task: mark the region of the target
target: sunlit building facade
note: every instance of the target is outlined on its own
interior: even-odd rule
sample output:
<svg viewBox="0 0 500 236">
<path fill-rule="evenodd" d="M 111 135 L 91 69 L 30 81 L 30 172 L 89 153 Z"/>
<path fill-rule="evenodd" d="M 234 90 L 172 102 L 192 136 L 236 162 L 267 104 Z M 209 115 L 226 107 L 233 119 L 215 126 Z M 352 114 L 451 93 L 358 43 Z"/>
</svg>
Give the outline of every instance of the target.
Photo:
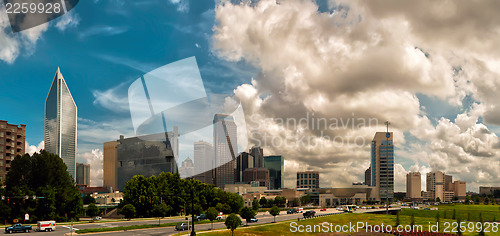
<svg viewBox="0 0 500 236">
<path fill-rule="evenodd" d="M 234 184 L 235 178 L 236 160 L 236 156 L 238 156 L 237 135 L 237 127 L 232 116 L 223 114 L 215 114 L 213 122 L 214 147 L 215 163 L 215 183 L 216 187 L 224 188 L 225 184 Z"/>
</svg>

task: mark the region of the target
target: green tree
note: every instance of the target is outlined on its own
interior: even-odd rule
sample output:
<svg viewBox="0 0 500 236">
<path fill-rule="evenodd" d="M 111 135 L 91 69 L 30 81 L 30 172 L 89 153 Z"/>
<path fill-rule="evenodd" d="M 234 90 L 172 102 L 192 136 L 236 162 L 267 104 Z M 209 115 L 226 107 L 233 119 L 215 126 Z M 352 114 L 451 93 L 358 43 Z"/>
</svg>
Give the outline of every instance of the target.
<svg viewBox="0 0 500 236">
<path fill-rule="evenodd" d="M 172 208 L 171 206 L 167 206 L 166 203 L 162 203 L 154 206 L 152 212 L 153 216 L 158 217 L 159 219 L 159 226 L 161 223 L 161 218 L 165 217 L 171 210 L 172 212 Z"/>
<path fill-rule="evenodd" d="M 85 195 L 83 198 L 83 204 L 86 205 L 93 203 L 97 203 L 96 202 L 95 198 L 89 195 Z"/>
<path fill-rule="evenodd" d="M 86 209 L 86 214 L 93 220 L 94 217 L 99 215 L 100 211 L 98 207 L 93 203 L 91 203 L 91 205 L 90 203 Z"/>
<path fill-rule="evenodd" d="M 258 211 L 260 207 L 259 201 L 257 199 L 253 199 L 252 204 L 252 208 L 254 211 Z"/>
<path fill-rule="evenodd" d="M 484 200 L 484 204 L 488 205 L 490 201 L 489 197 L 486 197 Z"/>
<path fill-rule="evenodd" d="M 462 231 L 460 225 L 461 221 L 460 218 L 457 218 L 456 222 L 457 221 L 458 228 L 457 226 L 457 233 L 458 235 L 462 235 Z"/>
<path fill-rule="evenodd" d="M 250 219 L 254 217 L 256 214 L 255 210 L 254 212 L 250 207 L 243 207 L 240 211 L 239 213 L 241 217 L 242 218 L 246 220 L 247 226 L 250 221 Z"/>
<path fill-rule="evenodd" d="M 436 202 L 441 202 L 441 200 L 438 196 L 436 199 Z"/>
<path fill-rule="evenodd" d="M 216 208 L 219 211 L 225 213 L 223 214 L 227 214 L 231 213 L 231 208 L 228 204 L 224 203 L 225 204 L 221 203 L 217 203 Z"/>
<path fill-rule="evenodd" d="M 456 217 L 456 209 L 453 209 L 452 219 L 454 219 L 455 221 Z"/>
<path fill-rule="evenodd" d="M 307 195 L 303 196 L 300 198 L 300 200 L 302 205 L 303 205 L 307 204 L 311 202 L 311 196 Z"/>
<path fill-rule="evenodd" d="M 118 214 L 120 214 L 124 215 L 126 219 L 130 220 L 131 219 L 136 215 L 136 211 L 135 207 L 131 204 L 125 204 L 120 210 L 119 208 Z"/>
<path fill-rule="evenodd" d="M 468 194 L 465 198 L 465 204 L 467 205 L 471 202 L 471 198 Z"/>
<path fill-rule="evenodd" d="M 241 219 L 236 215 L 237 214 L 232 213 L 226 218 L 225 223 L 226 227 L 231 230 L 233 236 L 234 236 L 234 231 L 237 227 L 241 225 L 242 223 Z"/>
<path fill-rule="evenodd" d="M 440 225 L 439 227 L 440 221 L 440 217 L 439 210 L 436 214 L 436 222 L 438 229 L 437 227 L 437 231 L 439 231 Z"/>
<path fill-rule="evenodd" d="M 265 197 L 261 197 L 260 201 L 259 199 L 259 204 L 263 207 L 267 206 L 267 199 Z"/>
<path fill-rule="evenodd" d="M 213 229 L 213 221 L 217 218 L 218 214 L 217 208 L 216 210 L 214 207 L 211 207 L 207 209 L 206 213 L 206 217 L 210 220 L 211 224 L 211 229 Z"/>
<path fill-rule="evenodd" d="M 274 222 L 276 222 L 275 217 L 280 214 L 280 210 L 279 207 L 275 206 L 273 206 L 269 211 L 269 212 L 274 218 Z"/>
<path fill-rule="evenodd" d="M 411 220 L 410 224 L 412 231 L 415 225 L 415 214 L 413 213 L 412 212 L 411 219 Z"/>
</svg>

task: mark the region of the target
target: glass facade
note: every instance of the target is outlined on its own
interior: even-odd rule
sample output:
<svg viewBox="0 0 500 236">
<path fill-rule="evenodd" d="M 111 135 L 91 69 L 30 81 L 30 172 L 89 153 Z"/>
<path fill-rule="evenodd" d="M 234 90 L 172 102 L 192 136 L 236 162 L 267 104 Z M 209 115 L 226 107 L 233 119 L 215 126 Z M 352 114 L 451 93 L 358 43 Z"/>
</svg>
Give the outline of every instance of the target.
<svg viewBox="0 0 500 236">
<path fill-rule="evenodd" d="M 58 68 L 45 102 L 45 118 L 44 122 L 45 130 L 44 136 L 45 146 L 45 150 L 61 157 L 66 165 L 69 173 L 75 180 L 76 176 L 76 166 L 77 130 L 77 107 L 63 77 Z"/>
<path fill-rule="evenodd" d="M 284 187 L 284 157 L 280 155 L 278 156 L 265 156 L 264 159 L 264 168 L 265 168 L 269 169 L 270 175 L 270 189 L 279 189 Z"/>
<path fill-rule="evenodd" d="M 386 198 L 387 195 L 391 200 L 394 196 L 394 150 L 392 132 L 387 138 L 385 132 L 377 132 L 375 137 L 372 142 L 371 161 L 371 186 L 378 187 L 379 189 L 379 195 L 382 200 Z"/>
<path fill-rule="evenodd" d="M 213 126 L 215 162 L 216 166 L 215 173 L 215 184 L 217 187 L 224 188 L 225 184 L 233 184 L 235 180 L 236 158 L 238 154 L 237 137 L 237 127 L 232 116 L 223 114 L 216 114 L 214 117 Z"/>
</svg>

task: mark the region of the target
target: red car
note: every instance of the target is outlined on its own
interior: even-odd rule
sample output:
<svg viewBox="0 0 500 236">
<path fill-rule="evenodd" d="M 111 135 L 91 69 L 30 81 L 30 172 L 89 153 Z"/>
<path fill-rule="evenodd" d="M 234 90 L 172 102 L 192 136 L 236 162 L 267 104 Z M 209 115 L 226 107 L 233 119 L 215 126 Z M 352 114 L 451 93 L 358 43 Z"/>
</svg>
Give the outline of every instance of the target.
<svg viewBox="0 0 500 236">
<path fill-rule="evenodd" d="M 320 209 L 320 211 L 326 211 L 326 208 L 322 208 L 324 209 Z"/>
</svg>

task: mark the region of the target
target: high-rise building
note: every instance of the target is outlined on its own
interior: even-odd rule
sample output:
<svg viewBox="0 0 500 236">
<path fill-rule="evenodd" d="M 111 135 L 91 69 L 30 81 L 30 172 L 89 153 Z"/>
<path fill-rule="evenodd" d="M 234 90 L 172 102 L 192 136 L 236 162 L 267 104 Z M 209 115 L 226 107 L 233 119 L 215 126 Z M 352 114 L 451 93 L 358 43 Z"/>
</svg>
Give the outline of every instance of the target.
<svg viewBox="0 0 500 236">
<path fill-rule="evenodd" d="M 262 148 L 258 146 L 254 146 L 249 150 L 249 154 L 253 156 L 254 157 L 254 161 L 253 166 L 256 168 L 260 168 L 264 167 L 263 161 L 264 162 L 263 158 L 264 158 L 263 152 L 263 148 Z"/>
<path fill-rule="evenodd" d="M 369 167 L 365 172 L 365 185 L 370 186 L 371 186 L 371 167 Z"/>
<path fill-rule="evenodd" d="M 76 180 L 76 165 L 77 133 L 77 107 L 59 68 L 58 67 L 45 102 L 45 117 L 44 126 L 45 130 L 44 134 L 45 150 L 61 157 L 66 166 L 69 173 Z"/>
<path fill-rule="evenodd" d="M 311 189 L 312 192 L 319 192 L 319 180 L 320 182 L 319 176 L 319 172 L 317 171 L 307 171 L 303 172 L 297 172 L 297 188 L 307 188 Z"/>
<path fill-rule="evenodd" d="M 459 181 L 457 180 L 453 182 L 452 187 L 454 194 L 455 198 L 456 196 L 458 200 L 464 200 L 466 196 L 466 182 L 462 181 Z"/>
<path fill-rule="evenodd" d="M 213 122 L 214 147 L 215 165 L 215 186 L 223 189 L 226 184 L 234 184 L 236 163 L 235 159 L 238 154 L 237 137 L 237 127 L 232 116 L 223 114 L 215 114 Z"/>
<path fill-rule="evenodd" d="M 244 152 L 243 152 L 237 157 L 236 161 L 236 165 L 235 182 L 244 182 L 243 179 L 243 173 L 246 169 L 250 169 L 254 168 L 254 157 L 248 153 Z"/>
<path fill-rule="evenodd" d="M 445 186 L 445 173 L 440 171 L 434 171 L 436 172 L 431 172 L 427 173 L 426 178 L 426 188 L 427 192 L 430 192 L 430 196 L 432 196 L 431 200 L 436 200 L 445 201 L 449 201 L 448 196 L 449 196 L 451 191 L 446 191 Z M 453 196 L 453 194 L 450 195 Z"/>
<path fill-rule="evenodd" d="M 450 175 L 444 175 L 444 187 L 445 191 L 454 191 L 453 181 L 453 177 Z"/>
<path fill-rule="evenodd" d="M 269 170 L 266 168 L 248 168 L 243 171 L 243 173 L 242 182 L 247 184 L 252 183 L 258 183 L 258 186 L 262 187 L 266 187 L 269 189 L 270 185 Z"/>
<path fill-rule="evenodd" d="M 115 142 L 108 142 L 104 144 L 104 186 L 110 189 L 123 191 L 126 182 L 136 175 L 141 175 L 148 177 L 154 175 L 158 176 L 162 172 L 178 173 L 178 170 L 172 144 L 177 142 L 178 134 L 175 133 L 176 129 L 172 132 L 147 135 L 137 137 L 125 138 L 122 136 Z"/>
<path fill-rule="evenodd" d="M 284 157 L 281 155 L 275 155 L 271 156 L 265 156 L 264 159 L 264 168 L 265 168 L 269 169 L 270 177 L 270 189 L 279 189 L 284 188 Z"/>
<path fill-rule="evenodd" d="M 8 124 L 8 122 L 0 119 L 0 186 L 4 182 L 7 174 L 10 169 L 11 162 L 17 155 L 21 155 L 21 156 L 25 154 L 25 139 L 26 125 L 22 124 L 19 126 L 11 124 Z"/>
<path fill-rule="evenodd" d="M 372 141 L 371 150 L 371 186 L 375 187 L 374 193 L 374 197 L 378 200 L 385 200 L 387 196 L 389 199 L 393 199 L 394 193 L 394 157 L 393 132 L 376 132 L 376 133 Z"/>
<path fill-rule="evenodd" d="M 109 142 L 105 142 L 103 146 L 103 187 L 107 188 L 111 192 L 118 190 L 117 177 L 117 149 L 118 141 L 111 141 Z"/>
<path fill-rule="evenodd" d="M 179 169 L 179 173 L 181 178 L 185 178 L 192 177 L 194 174 L 194 164 L 191 158 L 187 157 L 181 164 L 181 166 Z"/>
<path fill-rule="evenodd" d="M 76 163 L 76 183 L 77 185 L 89 187 L 90 185 L 90 164 Z"/>
<path fill-rule="evenodd" d="M 212 144 L 204 141 L 194 142 L 194 174 L 195 174 L 194 178 L 202 182 L 210 184 L 214 184 L 213 175 L 214 164 L 215 166 L 214 159 L 214 150 Z"/>
<path fill-rule="evenodd" d="M 421 193 L 421 176 L 420 172 L 409 172 L 406 176 L 406 197 L 410 199 L 418 199 L 422 198 Z"/>
</svg>

